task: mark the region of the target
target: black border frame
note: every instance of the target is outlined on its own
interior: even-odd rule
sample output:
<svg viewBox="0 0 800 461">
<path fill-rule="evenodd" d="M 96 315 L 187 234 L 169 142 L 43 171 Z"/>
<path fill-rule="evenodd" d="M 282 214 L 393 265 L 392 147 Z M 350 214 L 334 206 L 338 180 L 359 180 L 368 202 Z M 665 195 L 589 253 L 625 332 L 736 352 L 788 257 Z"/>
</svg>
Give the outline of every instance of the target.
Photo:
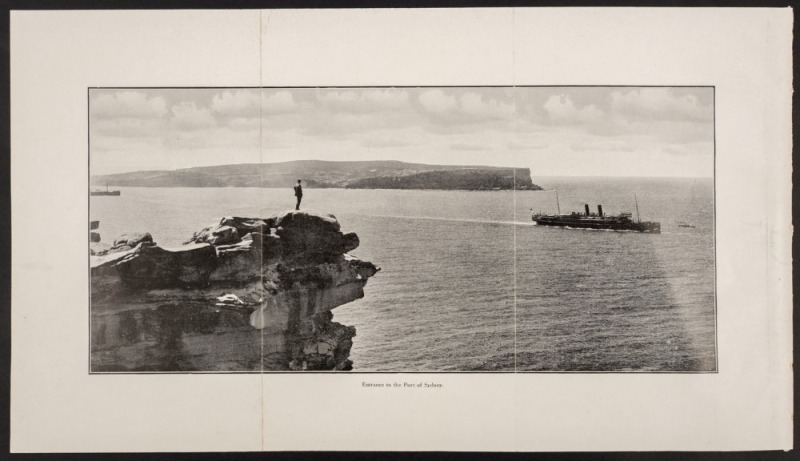
<svg viewBox="0 0 800 461">
<path fill-rule="evenodd" d="M 435 375 L 442 374 L 557 374 L 630 374 L 637 375 L 660 374 L 719 374 L 719 369 L 717 279 L 717 222 L 716 165 L 717 161 L 716 140 L 716 85 L 634 85 L 630 84 L 594 85 L 514 85 L 359 85 L 355 86 L 341 85 L 307 86 L 208 86 L 189 87 L 179 86 L 127 87 L 87 87 L 87 198 L 91 189 L 91 90 L 182 90 L 299 89 L 384 89 L 407 88 L 700 88 L 712 90 L 713 176 L 713 201 L 712 214 L 713 218 L 714 272 L 713 288 L 714 298 L 714 370 L 686 371 L 682 370 L 644 371 L 619 371 L 607 370 L 585 371 L 549 370 L 531 371 L 507 370 L 477 371 L 365 371 L 351 370 L 346 372 L 330 370 L 306 371 L 276 370 L 209 371 L 108 371 L 100 372 L 91 370 L 91 333 L 91 258 L 89 254 L 90 242 L 89 237 L 91 217 L 91 199 L 87 199 L 87 240 L 88 308 L 88 375 L 171 375 L 203 374 L 210 375 L 261 374 L 282 374 L 305 375 L 328 374 L 342 375 L 425 374 Z"/>
</svg>

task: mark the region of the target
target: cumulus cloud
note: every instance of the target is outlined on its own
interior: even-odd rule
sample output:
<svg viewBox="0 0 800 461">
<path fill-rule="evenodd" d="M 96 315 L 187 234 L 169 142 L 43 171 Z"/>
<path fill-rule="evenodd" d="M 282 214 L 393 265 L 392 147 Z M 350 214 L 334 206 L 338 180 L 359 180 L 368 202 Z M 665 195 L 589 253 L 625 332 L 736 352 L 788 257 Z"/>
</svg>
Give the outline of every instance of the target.
<svg viewBox="0 0 800 461">
<path fill-rule="evenodd" d="M 482 96 L 471 92 L 463 95 L 460 100 L 463 111 L 472 116 L 478 118 L 507 118 L 512 117 L 515 113 L 515 108 L 513 104 L 499 102 L 493 99 L 485 101 Z"/>
<path fill-rule="evenodd" d="M 321 104 L 329 109 L 337 111 L 354 112 L 370 112 L 396 110 L 401 110 L 410 107 L 408 94 L 405 90 L 389 89 L 371 89 L 362 91 L 342 90 L 325 91 L 317 93 L 317 99 Z"/>
<path fill-rule="evenodd" d="M 549 121 L 560 124 L 582 124 L 596 122 L 602 119 L 605 114 L 599 109 L 593 105 L 589 105 L 581 108 L 576 107 L 569 95 L 553 95 L 549 97 L 543 106 Z"/>
<path fill-rule="evenodd" d="M 625 93 L 618 91 L 611 93 L 611 112 L 615 115 L 623 117 L 629 120 L 634 119 L 707 122 L 712 121 L 713 111 L 711 104 L 703 105 L 695 94 L 676 95 L 668 88 L 641 88 Z"/>
<path fill-rule="evenodd" d="M 172 125 L 182 130 L 195 130 L 214 126 L 216 122 L 209 109 L 205 108 L 198 108 L 194 102 L 184 102 L 172 107 L 172 117 L 170 121 Z"/>
<path fill-rule="evenodd" d="M 458 104 L 454 95 L 446 95 L 441 89 L 431 89 L 423 92 L 419 95 L 418 99 L 423 108 L 428 112 L 437 115 L 443 115 L 453 111 L 457 108 Z"/>
<path fill-rule="evenodd" d="M 262 102 L 262 113 L 274 114 L 291 112 L 298 109 L 299 105 L 295 101 L 291 93 L 284 90 L 273 93 L 263 93 Z"/>
<path fill-rule="evenodd" d="M 713 94 L 702 88 L 671 89 L 661 88 L 376 88 L 152 90 L 94 90 L 90 93 L 92 164 L 112 171 L 121 167 L 114 164 L 147 155 L 147 168 L 169 168 L 195 165 L 231 155 L 251 161 L 269 150 L 270 155 L 283 148 L 286 156 L 301 158 L 333 158 L 344 153 L 354 158 L 390 158 L 441 163 L 456 159 L 478 163 L 501 162 L 489 153 L 499 151 L 522 158 L 553 160 L 550 168 L 555 174 L 561 166 L 578 175 L 582 170 L 576 163 L 606 160 L 620 164 L 652 154 L 664 161 L 658 165 L 668 171 L 672 162 L 697 162 L 713 157 Z M 162 162 L 153 152 L 165 154 Z M 556 154 L 565 156 L 563 161 L 556 159 Z"/>
<path fill-rule="evenodd" d="M 470 91 L 462 94 L 449 94 L 440 89 L 430 89 L 419 94 L 418 99 L 422 112 L 428 115 L 432 120 L 442 124 L 451 125 L 468 124 L 472 125 L 479 122 L 483 122 L 512 119 L 516 113 L 515 105 L 511 102 L 506 102 Z"/>
<path fill-rule="evenodd" d="M 144 119 L 157 117 L 161 117 L 167 114 L 167 104 L 163 97 L 149 97 L 141 92 L 131 91 L 122 91 L 111 94 L 99 94 L 94 97 L 91 102 L 91 107 L 92 115 L 97 118 L 113 119 L 114 118 L 127 118 Z"/>
<path fill-rule="evenodd" d="M 236 91 L 227 91 L 213 96 L 211 106 L 212 111 L 224 117 L 258 117 L 260 113 L 261 100 L 260 95 L 258 90 L 238 90 Z"/>
<path fill-rule="evenodd" d="M 286 90 L 273 91 L 254 89 L 245 89 L 234 91 L 227 91 L 214 95 L 211 104 L 212 113 L 226 119 L 235 120 L 240 124 L 242 119 L 255 118 L 277 114 L 284 114 L 294 112 L 300 108 L 299 104 L 295 101 L 292 93 Z"/>
</svg>

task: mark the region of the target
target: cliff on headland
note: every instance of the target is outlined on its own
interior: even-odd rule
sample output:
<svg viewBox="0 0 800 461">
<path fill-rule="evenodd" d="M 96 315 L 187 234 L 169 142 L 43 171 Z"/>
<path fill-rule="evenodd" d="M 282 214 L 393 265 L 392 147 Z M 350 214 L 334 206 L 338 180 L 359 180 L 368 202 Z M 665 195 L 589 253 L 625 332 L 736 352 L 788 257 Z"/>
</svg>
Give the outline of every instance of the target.
<svg viewBox="0 0 800 461">
<path fill-rule="evenodd" d="M 148 233 L 131 233 L 116 238 L 111 246 L 93 239 L 90 245 L 91 276 L 93 371 L 118 371 L 148 367 L 119 363 L 120 358 L 102 359 L 102 355 L 111 343 L 135 343 L 143 336 L 152 336 L 154 344 L 161 342 L 160 350 L 179 350 L 181 346 L 173 344 L 190 323 L 195 330 L 206 328 L 202 322 L 218 324 L 226 312 L 249 316 L 245 330 L 260 330 L 258 344 L 242 345 L 257 350 L 261 363 L 249 365 L 255 370 L 349 370 L 352 366 L 349 354 L 356 328 L 331 321 L 333 308 L 363 297 L 367 280 L 381 270 L 371 263 L 347 255 L 360 244 L 355 233 L 343 234 L 335 216 L 302 211 L 291 211 L 267 219 L 232 217 L 222 218 L 219 224 L 201 229 L 178 248 L 161 248 Z M 134 314 L 112 323 L 112 314 L 95 316 L 97 309 L 101 312 L 118 312 L 128 308 Z M 186 368 L 173 357 L 158 368 L 176 371 Z M 205 347 L 220 356 L 212 339 Z M 193 307 L 177 317 L 172 311 Z M 228 353 L 236 361 L 237 350 Z M 148 323 L 159 323 L 148 330 Z"/>
<path fill-rule="evenodd" d="M 432 165 L 394 161 L 336 161 L 303 160 L 277 163 L 237 164 L 190 168 L 166 171 L 144 171 L 116 174 L 92 176 L 91 181 L 93 185 L 103 185 L 129 187 L 244 187 L 285 188 L 290 187 L 300 178 L 308 188 L 400 189 L 467 190 L 537 190 L 542 188 L 532 183 L 530 168 L 445 165 Z"/>
</svg>

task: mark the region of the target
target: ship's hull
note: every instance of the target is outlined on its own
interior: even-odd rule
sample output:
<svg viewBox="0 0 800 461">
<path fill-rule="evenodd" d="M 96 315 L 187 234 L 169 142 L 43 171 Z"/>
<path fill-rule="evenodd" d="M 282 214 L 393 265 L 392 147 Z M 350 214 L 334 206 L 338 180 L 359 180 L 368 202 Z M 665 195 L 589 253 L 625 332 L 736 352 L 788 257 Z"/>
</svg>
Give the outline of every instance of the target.
<svg viewBox="0 0 800 461">
<path fill-rule="evenodd" d="M 567 219 L 559 218 L 543 217 L 541 218 L 532 218 L 537 225 L 559 227 L 582 229 L 608 230 L 621 231 L 632 231 L 636 232 L 660 234 L 660 223 L 653 222 L 615 221 L 610 220 L 588 219 Z"/>
</svg>

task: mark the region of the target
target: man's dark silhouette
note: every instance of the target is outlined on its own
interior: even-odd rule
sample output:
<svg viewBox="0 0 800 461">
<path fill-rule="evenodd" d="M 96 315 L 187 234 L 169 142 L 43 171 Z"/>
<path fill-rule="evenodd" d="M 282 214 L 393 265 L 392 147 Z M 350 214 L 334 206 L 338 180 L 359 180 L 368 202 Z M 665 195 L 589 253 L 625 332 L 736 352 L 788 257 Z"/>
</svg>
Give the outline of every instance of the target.
<svg viewBox="0 0 800 461">
<path fill-rule="evenodd" d="M 302 191 L 301 180 L 298 179 L 297 183 L 294 187 L 295 197 L 296 195 L 297 201 L 296 206 L 296 210 L 299 210 L 299 207 L 302 199 L 303 193 Z"/>
</svg>

